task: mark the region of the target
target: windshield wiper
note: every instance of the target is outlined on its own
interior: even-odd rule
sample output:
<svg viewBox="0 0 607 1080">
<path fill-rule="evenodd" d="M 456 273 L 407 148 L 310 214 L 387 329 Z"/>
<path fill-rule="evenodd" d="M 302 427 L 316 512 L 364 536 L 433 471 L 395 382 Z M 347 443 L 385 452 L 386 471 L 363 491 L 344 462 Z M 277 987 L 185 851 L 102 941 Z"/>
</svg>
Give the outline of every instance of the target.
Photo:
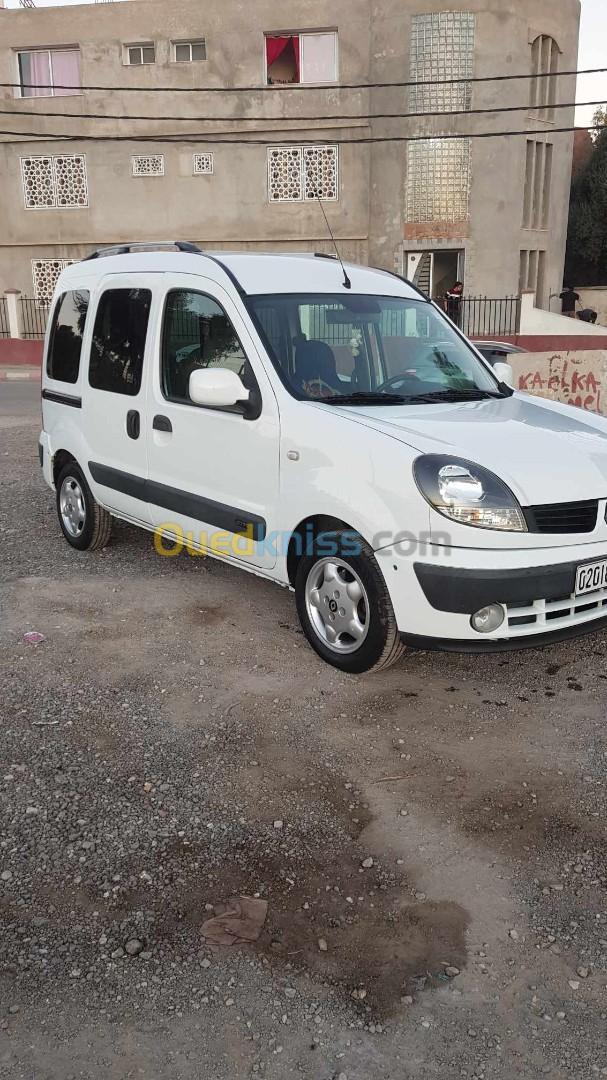
<svg viewBox="0 0 607 1080">
<path fill-rule="evenodd" d="M 408 403 L 434 403 L 480 401 L 485 400 L 498 400 L 508 396 L 498 391 L 490 391 L 478 389 L 458 389 L 452 388 L 437 391 L 407 396 L 404 400 Z"/>
<path fill-rule="evenodd" d="M 378 405 L 389 405 L 406 403 L 409 399 L 401 395 L 389 393 L 373 392 L 359 392 L 350 394 L 325 396 L 317 398 L 311 399 L 312 400 L 333 405 L 358 405 L 363 404 Z"/>
<path fill-rule="evenodd" d="M 507 395 L 499 391 L 491 391 L 474 388 L 445 388 L 440 390 L 412 395 L 403 395 L 370 391 L 339 395 L 329 395 L 311 399 L 320 402 L 333 405 L 379 405 L 443 403 L 477 401 L 502 399 Z"/>
</svg>

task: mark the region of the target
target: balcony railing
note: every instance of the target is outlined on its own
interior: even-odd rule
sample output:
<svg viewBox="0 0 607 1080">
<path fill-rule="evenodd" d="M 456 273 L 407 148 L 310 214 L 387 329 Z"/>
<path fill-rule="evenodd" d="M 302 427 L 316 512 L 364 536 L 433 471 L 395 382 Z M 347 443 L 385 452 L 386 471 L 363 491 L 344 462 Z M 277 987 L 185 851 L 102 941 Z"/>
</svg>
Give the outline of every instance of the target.
<svg viewBox="0 0 607 1080">
<path fill-rule="evenodd" d="M 517 296 L 498 298 L 464 296 L 458 299 L 437 301 L 445 310 L 466 336 L 476 338 L 497 338 L 505 336 L 516 336 L 520 331 L 521 309 L 521 298 Z"/>
</svg>

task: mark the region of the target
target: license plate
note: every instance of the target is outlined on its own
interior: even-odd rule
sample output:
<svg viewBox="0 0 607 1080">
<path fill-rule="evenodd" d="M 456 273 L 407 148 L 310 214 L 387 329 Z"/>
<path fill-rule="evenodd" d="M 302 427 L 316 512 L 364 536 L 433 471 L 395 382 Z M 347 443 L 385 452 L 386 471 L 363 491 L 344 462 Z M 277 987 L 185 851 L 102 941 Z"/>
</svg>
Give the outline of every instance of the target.
<svg viewBox="0 0 607 1080">
<path fill-rule="evenodd" d="M 578 567 L 576 578 L 575 595 L 582 595 L 600 590 L 607 587 L 607 560 L 602 561 Z"/>
</svg>

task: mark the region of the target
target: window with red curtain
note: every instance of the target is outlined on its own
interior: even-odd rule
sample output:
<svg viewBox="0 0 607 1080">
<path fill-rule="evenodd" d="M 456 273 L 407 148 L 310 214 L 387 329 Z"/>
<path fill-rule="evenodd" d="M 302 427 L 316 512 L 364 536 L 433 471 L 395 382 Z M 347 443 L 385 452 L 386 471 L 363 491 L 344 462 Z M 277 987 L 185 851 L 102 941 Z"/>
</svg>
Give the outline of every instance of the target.
<svg viewBox="0 0 607 1080">
<path fill-rule="evenodd" d="M 266 36 L 267 83 L 296 83 L 300 81 L 300 47 L 298 35 L 286 35 L 282 36 Z"/>
</svg>

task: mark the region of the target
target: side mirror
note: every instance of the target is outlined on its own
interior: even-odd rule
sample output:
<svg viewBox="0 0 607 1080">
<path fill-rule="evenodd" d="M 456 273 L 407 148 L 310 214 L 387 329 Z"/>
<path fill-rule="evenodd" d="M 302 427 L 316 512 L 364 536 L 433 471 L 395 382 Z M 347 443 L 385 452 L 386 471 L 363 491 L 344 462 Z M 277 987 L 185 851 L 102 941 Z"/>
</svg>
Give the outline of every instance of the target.
<svg viewBox="0 0 607 1080">
<path fill-rule="evenodd" d="M 498 380 L 510 386 L 514 386 L 514 376 L 512 367 L 508 362 L 496 361 L 493 366 L 493 372 Z"/>
<path fill-rule="evenodd" d="M 251 396 L 245 387 L 240 378 L 234 371 L 226 368 L 213 368 L 197 369 L 192 372 L 189 379 L 189 395 L 192 402 L 199 405 L 214 407 L 227 407 L 234 406 L 240 403 L 247 405 Z"/>
</svg>

